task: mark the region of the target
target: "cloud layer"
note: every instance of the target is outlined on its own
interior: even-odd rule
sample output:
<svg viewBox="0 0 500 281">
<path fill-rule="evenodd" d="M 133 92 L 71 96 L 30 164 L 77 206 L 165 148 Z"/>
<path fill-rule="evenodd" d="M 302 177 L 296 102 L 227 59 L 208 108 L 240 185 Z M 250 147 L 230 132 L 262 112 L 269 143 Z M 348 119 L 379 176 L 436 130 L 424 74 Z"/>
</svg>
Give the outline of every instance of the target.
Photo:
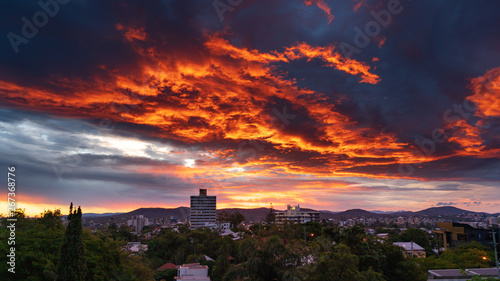
<svg viewBox="0 0 500 281">
<path fill-rule="evenodd" d="M 74 1 L 64 5 L 25 43 L 19 44 L 17 55 L 8 38 L 1 41 L 0 92 L 0 139 L 4 165 L 15 164 L 30 174 L 26 179 L 26 204 L 62 204 L 76 197 L 95 208 L 103 208 L 114 197 L 113 208 L 146 205 L 187 205 L 187 197 L 201 187 L 212 188 L 222 206 L 263 206 L 270 202 L 282 204 L 309 202 L 310 207 L 338 209 L 351 207 L 401 209 L 411 196 L 411 207 L 485 202 L 482 211 L 497 207 L 500 199 L 486 195 L 490 192 L 498 194 L 500 160 L 500 55 L 494 47 L 498 45 L 498 20 L 491 7 L 400 2 L 401 13 L 393 14 L 388 24 L 361 49 L 351 55 L 344 52 L 346 44 L 355 46 L 360 35 L 388 6 L 384 1 L 362 1 L 358 3 L 334 3 L 330 1 L 246 1 L 225 11 L 222 21 L 213 5 L 205 1 L 148 3 Z M 44 7 L 34 4 L 12 3 L 2 8 L 9 23 L 1 28 L 4 35 L 12 32 L 24 37 L 22 16 L 29 20 Z"/>
</svg>

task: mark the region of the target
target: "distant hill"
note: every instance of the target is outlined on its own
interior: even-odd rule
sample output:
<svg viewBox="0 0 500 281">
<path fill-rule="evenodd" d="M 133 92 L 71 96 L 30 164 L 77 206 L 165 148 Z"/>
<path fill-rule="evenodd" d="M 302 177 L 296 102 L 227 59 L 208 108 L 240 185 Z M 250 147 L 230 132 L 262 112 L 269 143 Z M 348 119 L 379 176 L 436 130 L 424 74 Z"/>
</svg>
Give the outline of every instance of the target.
<svg viewBox="0 0 500 281">
<path fill-rule="evenodd" d="M 477 214 L 488 215 L 487 213 L 481 212 L 476 212 L 465 210 L 451 206 L 444 206 L 442 207 L 434 207 L 430 208 L 417 212 L 416 213 L 416 214 L 423 215 L 457 215 L 465 213 L 468 214 Z"/>
<path fill-rule="evenodd" d="M 477 212 L 466 210 L 451 206 L 443 206 L 441 207 L 433 207 L 419 211 L 415 212 L 409 212 L 411 211 L 393 213 L 393 215 L 398 216 L 421 216 L 425 215 L 430 216 L 451 216 L 463 214 L 471 214 L 490 215 L 487 213 L 481 212 Z"/>
<path fill-rule="evenodd" d="M 177 216 L 180 221 L 188 219 L 190 211 L 190 207 L 180 207 L 176 208 L 140 208 L 127 213 L 118 214 L 109 216 L 104 216 L 92 217 L 88 216 L 84 219 L 92 220 L 100 223 L 112 221 L 116 223 L 122 223 L 128 221 L 133 216 L 137 216 L 142 215 L 147 218 L 152 220 L 165 218 L 169 218 L 172 216 Z"/>
<path fill-rule="evenodd" d="M 402 217 L 409 216 L 414 216 L 415 214 L 415 212 L 409 211 L 399 211 L 401 212 L 396 212 L 389 214 L 387 214 L 387 216 L 391 217 L 395 217 L 404 216 Z"/>
<path fill-rule="evenodd" d="M 374 217 L 381 216 L 381 214 L 378 214 L 374 213 L 361 209 L 352 209 L 341 212 L 340 212 L 332 214 L 328 214 L 327 217 L 328 218 L 336 218 L 363 217 Z"/>
<path fill-rule="evenodd" d="M 370 212 L 377 214 L 388 214 L 399 213 L 406 212 L 405 210 L 393 211 L 388 211 L 374 210 L 370 210 Z"/>
<path fill-rule="evenodd" d="M 103 213 L 102 214 L 98 213 L 84 213 L 83 212 L 82 217 L 86 218 L 84 217 L 101 217 L 106 216 L 119 215 L 124 213 Z"/>
<path fill-rule="evenodd" d="M 480 213 L 461 209 L 451 206 L 445 206 L 441 207 L 434 207 L 415 212 L 407 211 L 391 213 L 376 213 L 360 209 L 352 209 L 341 212 L 319 211 L 321 219 L 357 218 L 362 217 L 368 218 L 371 217 L 383 217 L 406 216 L 420 216 L 424 215 L 431 216 L 450 216 L 462 214 L 475 214 L 490 215 L 486 213 Z M 110 214 L 95 214 L 89 213 L 83 215 L 85 219 L 91 219 L 97 222 L 104 222 L 113 221 L 117 223 L 125 222 L 133 216 L 143 215 L 149 219 L 156 219 L 169 218 L 176 215 L 181 222 L 188 219 L 190 211 L 190 207 L 179 207 L 177 208 L 142 208 L 126 213 Z M 224 211 L 231 213 L 239 212 L 244 215 L 247 221 L 259 221 L 264 220 L 266 215 L 269 211 L 269 208 L 242 209 L 244 208 L 229 208 L 227 209 L 218 209 L 217 213 Z M 302 211 L 314 211 L 313 209 L 301 208 Z M 498 216 L 498 214 L 490 214 L 493 216 Z"/>
<path fill-rule="evenodd" d="M 230 208 L 226 209 L 221 209 L 217 210 L 217 213 L 222 213 L 220 212 L 224 211 L 231 213 L 239 212 L 246 217 L 246 221 L 260 221 L 265 219 L 266 215 L 270 210 L 269 208 L 259 208 L 251 209 L 233 208 Z"/>
<path fill-rule="evenodd" d="M 129 216 L 127 217 L 142 215 L 150 219 L 154 219 L 169 218 L 172 216 L 177 216 L 179 220 L 183 220 L 188 219 L 190 211 L 190 207 L 180 207 L 176 208 L 144 208 L 138 209 L 128 213 L 122 214 Z"/>
<path fill-rule="evenodd" d="M 340 212 L 335 212 L 327 210 L 321 210 L 318 212 L 328 213 L 333 214 L 338 213 Z"/>
<path fill-rule="evenodd" d="M 391 217 L 398 216 L 425 216 L 423 215 L 432 216 L 453 216 L 463 214 L 470 214 L 491 215 L 483 212 L 477 212 L 466 210 L 451 206 L 443 206 L 441 207 L 433 207 L 419 211 L 415 212 L 407 211 L 402 211 L 391 213 L 375 213 L 360 209 L 353 209 L 333 214 L 334 217 L 374 217 L 387 216 Z"/>
<path fill-rule="evenodd" d="M 190 212 L 190 207 L 181 207 L 177 208 L 173 208 L 169 209 L 165 208 L 141 208 L 130 212 L 108 216 L 103 216 L 99 214 L 96 216 L 89 215 L 84 217 L 87 219 L 91 219 L 96 222 L 107 222 L 111 220 L 117 223 L 125 222 L 133 216 L 143 215 L 143 216 L 153 220 L 155 219 L 168 218 L 172 216 L 177 216 L 180 221 L 187 220 Z M 247 221 L 261 221 L 265 219 L 266 215 L 270 210 L 266 208 L 244 209 L 242 208 L 229 208 L 225 209 L 217 209 L 218 214 L 224 211 L 231 213 L 239 212 L 244 215 Z M 321 218 L 330 218 L 327 213 L 320 212 Z M 301 208 L 302 211 L 314 211 L 314 210 L 306 208 Z M 282 210 L 274 210 L 278 212 Z M 326 216 L 322 215 L 326 214 Z"/>
</svg>

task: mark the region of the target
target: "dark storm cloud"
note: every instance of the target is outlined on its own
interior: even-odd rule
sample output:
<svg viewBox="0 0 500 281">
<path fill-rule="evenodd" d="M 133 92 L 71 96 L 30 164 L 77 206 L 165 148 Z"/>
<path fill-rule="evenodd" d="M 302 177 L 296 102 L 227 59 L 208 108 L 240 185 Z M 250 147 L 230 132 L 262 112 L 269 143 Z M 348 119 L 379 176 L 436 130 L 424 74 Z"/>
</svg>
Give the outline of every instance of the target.
<svg viewBox="0 0 500 281">
<path fill-rule="evenodd" d="M 110 69 L 129 69 L 137 66 L 138 56 L 115 27 L 120 23 L 127 23 L 133 26 L 143 26 L 148 40 L 144 45 L 165 53 L 180 52 L 187 54 L 194 60 L 203 60 L 199 38 L 203 35 L 202 25 L 214 31 L 225 26 L 231 29 L 230 41 L 264 51 L 277 50 L 301 40 L 316 45 L 347 43 L 354 45 L 355 26 L 362 28 L 374 18 L 369 12 L 383 10 L 385 1 L 368 1 L 356 13 L 349 1 L 329 3 L 336 19 L 328 25 L 320 10 L 306 7 L 303 1 L 247 1 L 239 6 L 221 23 L 212 4 L 205 1 L 192 1 L 188 6 L 179 1 L 137 3 L 117 2 L 71 1 L 60 9 L 28 44 L 20 46 L 20 54 L 12 56 L 12 48 L 6 37 L 1 41 L 2 73 L 12 81 L 43 83 L 45 87 L 61 90 L 47 79 L 52 76 L 75 76 L 84 80 L 109 74 L 98 66 L 105 65 Z M 500 25 L 498 17 L 489 12 L 499 5 L 495 0 L 469 5 L 447 1 L 432 5 L 401 1 L 404 9 L 400 14 L 392 16 L 392 23 L 379 33 L 388 39 L 381 49 L 374 40 L 355 57 L 367 61 L 374 57 L 380 58 L 376 71 L 383 79 L 377 87 L 363 85 L 352 87 L 355 82 L 345 83 L 347 77 L 334 71 L 318 71 L 318 63 L 304 64 L 299 62 L 281 66 L 301 85 L 335 96 L 339 94 L 348 98 L 338 106 L 339 111 L 348 115 L 360 125 L 396 133 L 404 141 L 412 141 L 417 135 L 428 136 L 433 128 L 443 126 L 442 115 L 446 109 L 469 94 L 467 89 L 468 79 L 481 75 L 486 70 L 500 65 L 500 54 L 490 47 L 500 43 L 494 27 Z M 3 10 L 8 10 L 1 33 L 19 32 L 22 26 L 21 17 L 29 18 L 41 8 L 34 1 L 30 4 L 9 1 L 3 3 Z M 300 15 L 290 21 L 284 15 Z M 480 54 L 475 50 L 482 45 Z M 246 24 L 251 20 L 254 24 Z"/>
<path fill-rule="evenodd" d="M 497 158 L 483 158 L 461 157 L 452 157 L 448 158 L 424 163 L 414 166 L 414 170 L 407 175 L 409 176 L 424 180 L 446 180 L 453 179 L 469 181 L 479 181 L 483 180 L 487 181 L 500 182 L 500 176 L 497 171 L 500 169 L 500 164 Z M 400 175 L 399 170 L 400 165 L 390 164 L 392 165 L 362 166 L 343 169 L 344 172 L 367 173 L 379 174 L 383 175 L 392 176 Z"/>
<path fill-rule="evenodd" d="M 42 85 L 47 88 L 60 91 L 62 89 L 57 85 L 51 85 L 50 77 L 77 77 L 82 80 L 90 81 L 95 75 L 106 76 L 106 72 L 99 68 L 100 65 L 107 65 L 113 69 L 133 67 L 137 55 L 130 47 L 123 43 L 123 38 L 114 26 L 120 15 L 119 11 L 125 9 L 124 5 L 115 5 L 111 2 L 101 3 L 90 1 L 82 1 L 74 0 L 65 5 L 60 5 L 60 10 L 54 17 L 49 19 L 48 24 L 38 29 L 38 33 L 27 43 L 19 45 L 19 52 L 16 56 L 7 37 L 3 37 L 0 41 L 0 49 L 3 63 L 0 69 L 2 76 L 9 77 L 11 81 L 19 81 L 26 85 L 29 84 Z M 1 26 L 1 34 L 12 32 L 22 36 L 23 23 L 20 18 L 25 17 L 31 21 L 36 12 L 44 10 L 34 1 L 29 3 L 22 3 L 15 0 L 1 3 L 3 11 L 8 11 L 4 18 L 7 24 Z"/>
<path fill-rule="evenodd" d="M 355 57 L 369 62 L 373 56 L 379 58 L 375 72 L 381 76 L 382 80 L 379 85 L 361 85 L 353 88 L 355 81 L 338 74 L 333 70 L 318 70 L 316 64 L 298 62 L 281 66 L 300 84 L 333 96 L 342 95 L 349 97 L 337 107 L 362 125 L 394 132 L 402 139 L 412 141 L 416 135 L 428 136 L 433 129 L 443 125 L 443 113 L 455 103 L 461 103 L 470 92 L 467 88 L 470 78 L 482 75 L 484 71 L 500 65 L 500 54 L 492 46 L 499 45 L 500 41 L 499 37 L 494 35 L 500 22 L 497 16 L 489 12 L 493 7 L 499 8 L 497 2 L 484 2 L 472 5 L 447 1 L 434 5 L 428 5 L 424 3 L 401 1 L 404 9 L 400 14 L 392 16 L 392 23 L 381 30 L 380 35 L 388 38 L 381 49 L 373 41 Z M 279 44 L 292 44 L 296 41 L 303 41 L 316 45 L 347 43 L 354 45 L 353 41 L 356 34 L 354 27 L 364 28 L 366 23 L 375 20 L 369 11 L 377 12 L 384 8 L 383 1 L 369 1 L 368 8 L 361 8 L 357 13 L 345 1 L 332 3 L 332 9 L 338 17 L 328 27 L 316 32 L 304 32 L 304 27 L 308 24 L 298 20 L 285 26 L 280 26 L 281 18 L 262 15 L 262 7 L 257 3 L 248 8 L 247 14 L 252 12 L 270 21 L 265 25 L 257 27 L 245 25 L 243 18 L 234 18 L 232 28 L 236 42 L 241 41 L 267 45 L 254 47 L 265 49 L 280 49 Z M 265 40 L 255 40 L 262 34 L 269 34 Z M 297 2 L 284 8 L 285 11 L 301 3 Z M 485 52 L 477 52 L 478 45 L 485 48 Z M 244 36 L 246 40 L 238 39 Z"/>
<path fill-rule="evenodd" d="M 443 189 L 443 185 L 438 185 L 440 186 L 424 188 L 426 187 L 409 187 L 387 186 L 361 186 L 358 188 L 364 191 L 384 191 L 403 192 L 427 191 L 444 191 L 467 190 L 471 190 L 467 188 L 450 188 L 444 187 Z"/>
</svg>

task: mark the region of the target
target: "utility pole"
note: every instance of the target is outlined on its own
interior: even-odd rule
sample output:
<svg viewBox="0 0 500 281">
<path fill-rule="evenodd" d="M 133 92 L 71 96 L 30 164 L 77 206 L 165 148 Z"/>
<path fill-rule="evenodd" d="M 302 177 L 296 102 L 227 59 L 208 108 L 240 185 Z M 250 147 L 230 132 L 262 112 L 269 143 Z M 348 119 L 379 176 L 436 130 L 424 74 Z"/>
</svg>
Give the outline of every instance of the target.
<svg viewBox="0 0 500 281">
<path fill-rule="evenodd" d="M 498 258 L 498 254 L 496 238 L 496 234 L 493 228 L 492 230 L 494 246 L 495 260 L 496 267 L 498 272 L 498 276 L 500 279 L 500 270 Z"/>
<path fill-rule="evenodd" d="M 411 243 L 411 251 L 412 259 L 414 257 L 413 246 L 413 241 L 409 242 Z"/>
</svg>

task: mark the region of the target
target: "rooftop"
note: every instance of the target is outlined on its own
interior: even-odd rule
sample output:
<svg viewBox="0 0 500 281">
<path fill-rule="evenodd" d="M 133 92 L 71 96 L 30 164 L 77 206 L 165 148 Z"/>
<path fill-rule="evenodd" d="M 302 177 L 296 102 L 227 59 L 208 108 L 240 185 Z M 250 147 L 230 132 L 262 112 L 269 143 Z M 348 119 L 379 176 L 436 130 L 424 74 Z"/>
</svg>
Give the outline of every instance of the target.
<svg viewBox="0 0 500 281">
<path fill-rule="evenodd" d="M 184 264 L 178 267 L 180 268 L 197 269 L 208 269 L 208 266 L 206 265 L 201 265 L 198 263 L 193 263 L 189 264 Z"/>
<path fill-rule="evenodd" d="M 407 251 L 415 250 L 418 251 L 423 251 L 424 249 L 419 245 L 414 242 L 396 242 L 392 244 L 403 248 Z"/>
<path fill-rule="evenodd" d="M 498 272 L 496 268 L 475 268 L 471 269 L 465 269 L 465 277 L 460 271 L 460 269 L 448 269 L 432 270 L 428 270 L 429 274 L 439 279 L 448 278 L 467 278 L 466 276 L 480 275 L 481 276 L 495 276 L 499 273 Z"/>
<path fill-rule="evenodd" d="M 167 263 L 163 265 L 156 269 L 156 271 L 163 271 L 169 269 L 177 269 L 177 266 L 175 264 L 169 263 Z"/>
</svg>

